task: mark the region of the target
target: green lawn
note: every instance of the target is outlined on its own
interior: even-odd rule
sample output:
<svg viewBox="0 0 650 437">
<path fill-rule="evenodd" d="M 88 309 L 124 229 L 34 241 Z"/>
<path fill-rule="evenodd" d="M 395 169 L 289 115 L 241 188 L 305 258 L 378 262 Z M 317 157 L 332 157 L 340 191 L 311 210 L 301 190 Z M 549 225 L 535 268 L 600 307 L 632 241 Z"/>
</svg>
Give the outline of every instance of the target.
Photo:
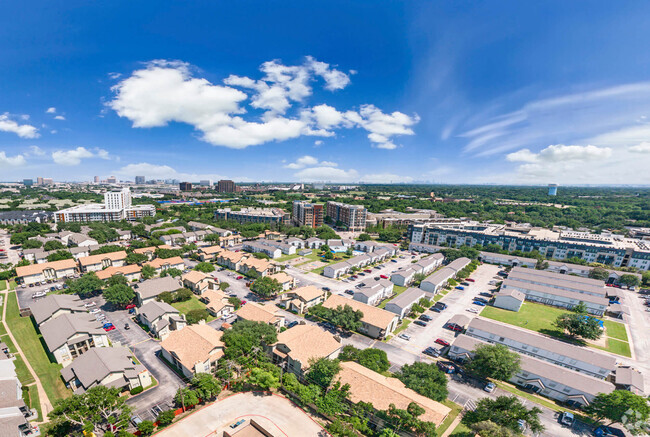
<svg viewBox="0 0 650 437">
<path fill-rule="evenodd" d="M 405 330 L 410 324 L 413 320 L 405 317 L 402 321 L 400 325 L 393 333 L 393 335 L 397 335 L 401 332 Z"/>
<path fill-rule="evenodd" d="M 1 282 L 0 280 L 0 291 L 5 290 L 7 288 L 7 284 L 6 280 L 2 280 Z"/>
<path fill-rule="evenodd" d="M 439 437 L 445 432 L 456 418 L 461 411 L 462 410 L 462 406 L 455 403 L 447 399 L 441 402 L 443 404 L 451 409 L 450 413 L 444 421 L 440 425 L 440 426 L 436 428 L 436 433 Z"/>
<path fill-rule="evenodd" d="M 38 390 L 36 385 L 32 385 L 28 387 L 23 387 L 23 398 L 25 401 L 26 405 L 37 410 L 38 416 L 38 421 L 44 421 L 41 408 Z"/>
<path fill-rule="evenodd" d="M 197 310 L 195 309 L 201 310 L 206 308 L 206 305 L 199 301 L 199 299 L 193 296 L 190 300 L 182 302 L 175 302 L 171 304 L 174 308 L 178 309 L 180 313 L 185 314 L 192 310 Z M 211 321 L 215 319 L 215 317 L 209 314 L 207 321 Z"/>
<path fill-rule="evenodd" d="M 3 335 L 7 334 L 6 329 L 4 325 L 5 324 L 0 322 L 0 336 Z M 1 311 L 1 307 L 0 309 Z"/>
<path fill-rule="evenodd" d="M 559 316 L 569 311 L 532 302 L 524 302 L 519 312 L 515 312 L 497 308 L 490 306 L 484 307 L 480 314 L 483 317 L 499 321 L 562 339 L 566 339 L 565 334 L 552 324 Z M 607 347 L 603 347 L 590 344 L 588 346 L 625 356 L 630 357 L 631 355 L 627 334 L 624 326 L 620 323 L 608 320 L 604 321 L 606 330 L 605 335 L 612 338 L 607 338 Z"/>
<path fill-rule="evenodd" d="M 38 376 L 50 401 L 54 403 L 57 399 L 69 397 L 71 393 L 65 386 L 60 375 L 61 365 L 56 363 L 51 362 L 41 341 L 41 337 L 37 332 L 31 319 L 26 317 L 20 317 L 17 301 L 15 293 L 10 293 L 7 302 L 7 309 L 6 322 L 8 326 L 15 338 L 20 339 L 20 346 L 25 355 L 25 359 L 29 362 Z"/>
<path fill-rule="evenodd" d="M 297 258 L 301 256 L 302 255 L 296 254 L 292 254 L 294 255 L 283 255 L 278 258 L 277 258 L 272 261 L 281 262 L 282 262 Z"/>
<path fill-rule="evenodd" d="M 474 437 L 475 435 L 470 429 L 460 422 L 450 435 L 450 437 Z"/>
<path fill-rule="evenodd" d="M 379 304 L 378 307 L 379 308 L 383 309 L 389 301 L 398 295 L 404 292 L 408 287 L 394 285 L 393 290 L 393 295 L 389 298 L 386 299 Z"/>
<path fill-rule="evenodd" d="M 12 290 L 16 288 L 17 284 L 15 280 L 11 280 L 9 284 L 9 289 Z"/>
<path fill-rule="evenodd" d="M 500 381 L 494 381 L 497 386 L 502 389 L 511 393 L 519 396 L 544 406 L 555 411 L 564 411 L 568 409 L 561 407 L 552 401 L 521 390 L 507 383 Z"/>
</svg>

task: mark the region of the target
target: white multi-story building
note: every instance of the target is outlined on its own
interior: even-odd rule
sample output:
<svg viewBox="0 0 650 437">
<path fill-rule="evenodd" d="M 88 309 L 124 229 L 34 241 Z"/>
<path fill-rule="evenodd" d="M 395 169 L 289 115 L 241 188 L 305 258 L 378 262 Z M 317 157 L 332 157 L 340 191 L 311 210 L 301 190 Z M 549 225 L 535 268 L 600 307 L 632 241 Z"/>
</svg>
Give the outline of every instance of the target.
<svg viewBox="0 0 650 437">
<path fill-rule="evenodd" d="M 93 204 L 79 205 L 58 211 L 54 215 L 55 222 L 60 222 L 64 223 L 73 222 L 100 222 L 130 220 L 134 220 L 145 217 L 151 217 L 155 216 L 155 205 L 132 205 L 130 188 L 124 188 L 120 191 L 112 192 L 108 192 L 104 194 L 104 204 Z"/>
</svg>

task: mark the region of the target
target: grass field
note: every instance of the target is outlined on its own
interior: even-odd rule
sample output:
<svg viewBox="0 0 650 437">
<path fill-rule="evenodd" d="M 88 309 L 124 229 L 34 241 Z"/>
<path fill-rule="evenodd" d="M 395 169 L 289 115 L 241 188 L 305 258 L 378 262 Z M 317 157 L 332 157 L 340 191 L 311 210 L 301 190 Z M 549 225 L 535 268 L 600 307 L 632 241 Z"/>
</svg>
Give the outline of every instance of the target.
<svg viewBox="0 0 650 437">
<path fill-rule="evenodd" d="M 474 437 L 475 434 L 467 427 L 464 424 L 460 423 L 458 425 L 450 435 L 450 437 Z"/>
<path fill-rule="evenodd" d="M 561 339 L 566 339 L 565 334 L 552 324 L 557 318 L 557 317 L 569 311 L 532 302 L 524 302 L 519 312 L 515 312 L 497 308 L 490 306 L 485 307 L 480 314 L 483 317 L 499 321 L 531 330 Z M 605 334 L 608 338 L 606 347 L 588 344 L 588 346 L 624 356 L 630 357 L 631 353 L 625 326 L 620 323 L 608 320 L 604 320 L 604 324 L 606 329 Z"/>
<path fill-rule="evenodd" d="M 0 323 L 0 336 L 7 334 L 6 329 L 3 323 Z"/>
<path fill-rule="evenodd" d="M 39 395 L 38 390 L 36 385 L 32 385 L 28 387 L 23 387 L 23 398 L 28 406 L 37 410 L 38 416 L 38 421 L 44 421 L 42 414 Z"/>
<path fill-rule="evenodd" d="M 452 409 L 449 414 L 445 420 L 441 423 L 439 427 L 436 428 L 436 434 L 439 436 L 443 434 L 449 427 L 456 418 L 461 411 L 462 410 L 462 406 L 455 403 L 447 399 L 441 402 L 441 403 Z"/>
<path fill-rule="evenodd" d="M 175 302 L 170 304 L 175 308 L 182 314 L 187 314 L 189 311 L 198 309 L 199 310 L 205 309 L 206 305 L 199 301 L 197 297 L 193 297 L 187 301 L 181 302 Z M 209 314 L 207 322 L 211 321 L 215 319 L 215 317 Z"/>
<path fill-rule="evenodd" d="M 7 284 L 6 280 L 1 280 L 0 283 L 0 291 L 5 290 L 7 288 Z"/>
<path fill-rule="evenodd" d="M 383 309 L 390 300 L 397 296 L 405 291 L 408 287 L 394 285 L 393 289 L 393 293 L 394 293 L 390 298 L 386 299 L 379 304 L 378 307 L 379 308 Z"/>
<path fill-rule="evenodd" d="M 393 332 L 393 335 L 397 335 L 401 332 L 405 330 L 410 324 L 413 320 L 405 317 L 402 321 L 400 326 Z"/>
<path fill-rule="evenodd" d="M 301 256 L 302 255 L 297 254 L 293 254 L 291 255 L 283 255 L 278 258 L 274 259 L 274 261 L 278 262 L 282 262 L 297 258 Z"/>
<path fill-rule="evenodd" d="M 6 322 L 15 338 L 20 339 L 20 346 L 25 355 L 24 357 L 31 365 L 38 376 L 50 401 L 53 402 L 58 399 L 69 397 L 71 393 L 65 386 L 60 375 L 61 365 L 50 361 L 41 341 L 41 337 L 37 332 L 31 318 L 22 318 L 19 313 L 17 300 L 15 293 L 10 293 L 7 302 L 7 307 Z"/>
</svg>

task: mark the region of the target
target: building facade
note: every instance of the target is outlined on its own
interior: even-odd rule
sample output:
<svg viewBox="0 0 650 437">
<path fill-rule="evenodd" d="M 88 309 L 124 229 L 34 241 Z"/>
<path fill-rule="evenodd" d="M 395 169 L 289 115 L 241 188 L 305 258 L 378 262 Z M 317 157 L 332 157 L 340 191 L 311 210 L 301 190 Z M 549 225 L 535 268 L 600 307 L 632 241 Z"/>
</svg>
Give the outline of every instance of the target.
<svg viewBox="0 0 650 437">
<path fill-rule="evenodd" d="M 145 217 L 151 217 L 155 216 L 155 205 L 132 205 L 131 198 L 131 193 L 129 188 L 123 188 L 121 191 L 104 193 L 104 204 L 91 204 L 79 205 L 69 208 L 57 211 L 54 215 L 55 222 L 67 223 L 72 222 L 105 222 L 109 221 L 136 220 Z"/>
<path fill-rule="evenodd" d="M 331 201 L 326 203 L 326 215 L 332 224 L 341 224 L 347 231 L 360 232 L 365 230 L 366 226 L 367 212 L 366 208 L 361 205 L 350 205 Z"/>
<path fill-rule="evenodd" d="M 322 204 L 315 204 L 304 201 L 297 200 L 293 202 L 293 211 L 292 220 L 294 225 L 299 226 L 304 226 L 312 228 L 316 228 L 322 226 L 324 221 L 324 209 Z"/>
</svg>

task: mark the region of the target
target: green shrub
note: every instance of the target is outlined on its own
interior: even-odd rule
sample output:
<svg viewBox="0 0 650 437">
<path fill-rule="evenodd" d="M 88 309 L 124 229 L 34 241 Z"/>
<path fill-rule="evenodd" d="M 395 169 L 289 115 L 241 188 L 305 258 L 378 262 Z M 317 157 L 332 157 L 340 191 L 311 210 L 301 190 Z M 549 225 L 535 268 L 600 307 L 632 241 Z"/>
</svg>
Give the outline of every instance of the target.
<svg viewBox="0 0 650 437">
<path fill-rule="evenodd" d="M 140 393 L 144 390 L 142 386 L 139 386 L 132 389 L 131 389 L 130 393 L 131 395 L 135 395 Z"/>
</svg>

